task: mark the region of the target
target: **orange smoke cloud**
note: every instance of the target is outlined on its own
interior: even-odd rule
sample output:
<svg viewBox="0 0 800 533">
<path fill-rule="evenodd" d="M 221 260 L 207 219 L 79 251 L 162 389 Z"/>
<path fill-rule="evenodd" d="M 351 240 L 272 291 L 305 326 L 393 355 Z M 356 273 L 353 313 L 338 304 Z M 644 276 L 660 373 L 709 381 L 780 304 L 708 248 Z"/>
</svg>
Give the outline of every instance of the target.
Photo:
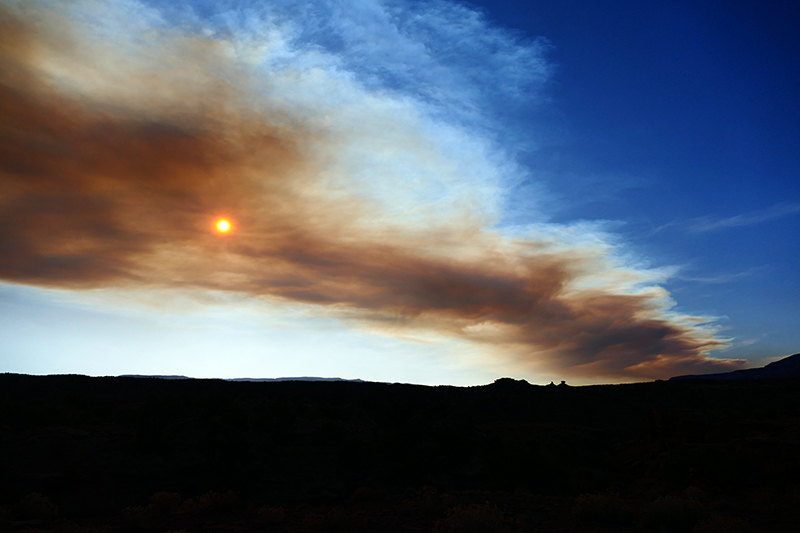
<svg viewBox="0 0 800 533">
<path fill-rule="evenodd" d="M 232 58 L 229 41 L 152 29 L 147 51 L 92 39 L 64 15 L 31 8 L 4 8 L 0 16 L 0 278 L 8 282 L 77 289 L 117 286 L 231 291 L 279 302 L 301 303 L 328 309 L 379 327 L 417 328 L 476 341 L 524 366 L 586 377 L 648 378 L 736 369 L 744 362 L 709 358 L 707 353 L 725 345 L 698 319 L 669 312 L 665 291 L 647 285 L 647 275 L 620 266 L 602 247 L 555 245 L 547 240 L 508 236 L 485 227 L 485 216 L 463 203 L 445 216 L 408 213 L 408 218 L 388 216 L 380 203 L 348 181 L 337 162 L 359 137 L 353 125 L 338 127 L 304 107 L 259 92 L 258 84 L 267 82 L 251 73 L 247 64 Z M 224 238 L 211 231 L 220 213 L 232 214 L 236 229 Z M 427 147 L 396 145 L 394 151 L 412 150 L 425 161 Z M 282 77 L 269 83 L 291 83 L 291 75 Z"/>
</svg>

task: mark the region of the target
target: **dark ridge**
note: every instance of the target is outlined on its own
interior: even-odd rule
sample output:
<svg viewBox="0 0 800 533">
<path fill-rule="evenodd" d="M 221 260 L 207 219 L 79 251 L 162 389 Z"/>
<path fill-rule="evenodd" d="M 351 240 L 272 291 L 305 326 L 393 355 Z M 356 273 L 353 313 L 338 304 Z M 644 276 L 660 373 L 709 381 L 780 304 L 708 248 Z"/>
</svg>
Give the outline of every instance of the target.
<svg viewBox="0 0 800 533">
<path fill-rule="evenodd" d="M 327 377 L 306 377 L 290 377 L 268 378 L 252 378 L 248 377 L 224 379 L 224 381 L 243 382 L 268 382 L 291 381 L 336 381 L 359 382 L 365 382 L 360 379 L 347 379 L 336 377 L 329 378 Z M 196 378 L 180 375 L 149 375 L 130 374 L 117 376 L 123 378 L 147 378 L 173 380 L 179 380 L 198 379 Z"/>
<path fill-rule="evenodd" d="M 178 380 L 195 379 L 190 377 L 181 375 L 148 375 L 131 374 L 127 375 L 122 375 L 117 377 L 124 378 L 148 378 L 159 379 L 174 380 Z"/>
<path fill-rule="evenodd" d="M 0 380 L 0 533 L 52 533 L 106 531 L 111 533 L 206 532 L 458 532 L 478 519 L 485 531 L 587 533 L 729 531 L 796 532 L 800 469 L 797 445 L 800 440 L 800 380 L 687 381 L 588 386 L 540 386 L 504 377 L 484 386 L 460 387 L 337 381 L 234 382 L 210 379 L 160 379 L 2 374 Z"/>
<path fill-rule="evenodd" d="M 794 354 L 759 368 L 739 370 L 725 373 L 708 374 L 700 375 L 688 375 L 672 377 L 669 381 L 690 380 L 709 380 L 724 381 L 743 380 L 766 379 L 796 379 L 800 378 L 800 354 Z"/>
<path fill-rule="evenodd" d="M 248 377 L 227 379 L 226 381 L 241 382 L 273 382 L 288 381 L 325 382 L 357 382 L 361 383 L 366 381 L 359 379 L 347 379 L 336 377 L 313 377 L 306 376 L 302 377 L 289 377 L 267 378 L 250 378 Z"/>
</svg>

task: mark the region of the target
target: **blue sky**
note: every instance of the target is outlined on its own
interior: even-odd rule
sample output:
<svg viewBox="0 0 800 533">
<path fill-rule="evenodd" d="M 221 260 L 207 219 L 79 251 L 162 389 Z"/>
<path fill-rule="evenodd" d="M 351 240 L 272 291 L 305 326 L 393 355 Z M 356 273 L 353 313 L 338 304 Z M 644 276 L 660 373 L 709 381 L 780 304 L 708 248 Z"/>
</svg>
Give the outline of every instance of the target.
<svg viewBox="0 0 800 533">
<path fill-rule="evenodd" d="M 757 365 L 798 350 L 798 175 L 800 169 L 796 9 L 718 2 L 669 3 L 509 2 L 485 5 L 448 2 L 125 2 L 4 2 L 9 27 L 1 50 L 9 68 L 0 73 L 8 132 L 0 153 L 3 187 L 0 206 L 0 330 L 2 370 L 27 373 L 170 374 L 215 377 L 311 375 L 422 383 L 475 384 L 508 374 L 538 383 L 562 378 L 574 383 L 633 381 Z M 222 216 L 234 221 L 231 235 L 214 235 L 212 222 Z"/>
<path fill-rule="evenodd" d="M 796 97 L 800 92 L 800 38 L 795 30 L 800 8 L 792 4 L 768 5 L 756 2 L 544 2 L 485 4 L 489 19 L 529 35 L 545 35 L 554 47 L 550 55 L 555 72 L 547 88 L 551 103 L 547 110 L 561 135 L 527 159 L 528 166 L 554 178 L 548 183 L 564 201 L 554 219 L 560 221 L 578 218 L 603 219 L 624 222 L 616 231 L 653 263 L 680 266 L 680 271 L 666 285 L 682 308 L 720 317 L 726 334 L 736 338 L 728 354 L 746 358 L 769 357 L 797 352 L 800 239 L 800 105 Z"/>
</svg>

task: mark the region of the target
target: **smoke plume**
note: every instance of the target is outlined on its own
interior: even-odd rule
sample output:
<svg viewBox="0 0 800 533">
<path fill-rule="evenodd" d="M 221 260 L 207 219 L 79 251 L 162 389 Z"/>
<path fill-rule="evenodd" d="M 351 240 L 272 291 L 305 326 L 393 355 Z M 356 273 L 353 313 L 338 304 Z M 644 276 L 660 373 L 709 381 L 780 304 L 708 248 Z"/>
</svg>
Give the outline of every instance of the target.
<svg viewBox="0 0 800 533">
<path fill-rule="evenodd" d="M 334 13 L 326 23 L 302 13 L 229 10 L 204 19 L 200 9 L 170 11 L 132 2 L 11 2 L 0 10 L 0 278 L 6 282 L 77 290 L 111 287 L 230 291 L 270 302 L 308 305 L 383 331 L 418 330 L 469 340 L 523 368 L 553 370 L 579 377 L 649 378 L 736 369 L 744 362 L 711 358 L 708 353 L 725 345 L 704 318 L 675 313 L 659 272 L 628 266 L 609 239 L 591 225 L 566 227 L 540 223 L 512 231 L 498 225 L 507 187 L 522 172 L 491 135 L 492 125 L 477 104 L 488 97 L 484 85 L 504 81 L 481 79 L 480 68 L 461 65 L 481 56 L 480 42 L 459 56 L 439 41 L 427 47 L 413 41 L 428 31 L 389 16 L 378 4 L 359 4 L 358 16 L 379 20 L 359 25 Z M 536 43 L 521 44 L 491 28 L 475 13 L 461 25 L 446 23 L 467 9 L 434 2 L 425 16 L 442 19 L 444 39 L 463 39 L 461 32 L 479 32 L 497 52 L 486 66 L 508 76 L 507 95 L 533 93 L 547 69 Z M 381 38 L 396 57 L 358 54 L 370 37 L 357 34 L 381 23 L 396 31 Z M 230 234 L 215 233 L 213 223 L 223 216 L 234 224 Z M 437 92 L 434 82 L 452 80 Z"/>
</svg>

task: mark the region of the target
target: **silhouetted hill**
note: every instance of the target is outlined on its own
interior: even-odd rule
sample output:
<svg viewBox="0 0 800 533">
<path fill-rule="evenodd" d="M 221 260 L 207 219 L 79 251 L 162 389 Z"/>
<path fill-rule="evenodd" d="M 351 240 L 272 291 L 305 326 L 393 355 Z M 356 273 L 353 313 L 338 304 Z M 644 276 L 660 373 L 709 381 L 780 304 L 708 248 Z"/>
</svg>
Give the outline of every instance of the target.
<svg viewBox="0 0 800 533">
<path fill-rule="evenodd" d="M 195 379 L 190 377 L 181 375 L 148 375 L 132 374 L 127 375 L 122 375 L 117 377 L 124 378 L 146 378 L 159 379 L 176 380 Z"/>
<path fill-rule="evenodd" d="M 0 529 L 4 533 L 112 533 L 317 531 L 370 532 L 597 532 L 796 531 L 800 501 L 800 398 L 797 380 L 684 381 L 576 387 L 535 385 L 506 378 L 486 386 L 462 387 L 323 381 L 238 382 L 198 379 L 156 379 L 2 374 L 0 378 Z"/>
<path fill-rule="evenodd" d="M 800 378 L 800 354 L 794 354 L 759 368 L 739 370 L 725 373 L 698 375 L 688 375 L 672 377 L 670 381 L 703 379 L 704 380 L 742 380 L 765 379 L 796 379 Z"/>
<path fill-rule="evenodd" d="M 350 382 L 364 382 L 364 380 L 358 379 L 347 379 L 336 377 L 331 378 L 327 377 L 315 377 L 306 376 L 302 377 L 290 377 L 268 378 L 251 378 L 247 377 L 241 378 L 231 378 L 226 381 L 243 382 L 269 382 L 292 381 L 301 381 L 316 382 L 320 381 L 327 382 L 337 382 L 341 381 Z"/>
<path fill-rule="evenodd" d="M 327 377 L 315 377 L 306 376 L 302 377 L 289 377 L 267 378 L 251 378 L 249 377 L 224 379 L 225 381 L 244 382 L 265 382 L 288 381 L 337 381 L 364 382 L 360 379 L 347 379 L 336 377 L 331 378 Z M 124 378 L 148 378 L 174 380 L 198 379 L 181 375 L 149 375 L 131 374 L 129 375 L 122 375 L 117 377 Z"/>
</svg>

